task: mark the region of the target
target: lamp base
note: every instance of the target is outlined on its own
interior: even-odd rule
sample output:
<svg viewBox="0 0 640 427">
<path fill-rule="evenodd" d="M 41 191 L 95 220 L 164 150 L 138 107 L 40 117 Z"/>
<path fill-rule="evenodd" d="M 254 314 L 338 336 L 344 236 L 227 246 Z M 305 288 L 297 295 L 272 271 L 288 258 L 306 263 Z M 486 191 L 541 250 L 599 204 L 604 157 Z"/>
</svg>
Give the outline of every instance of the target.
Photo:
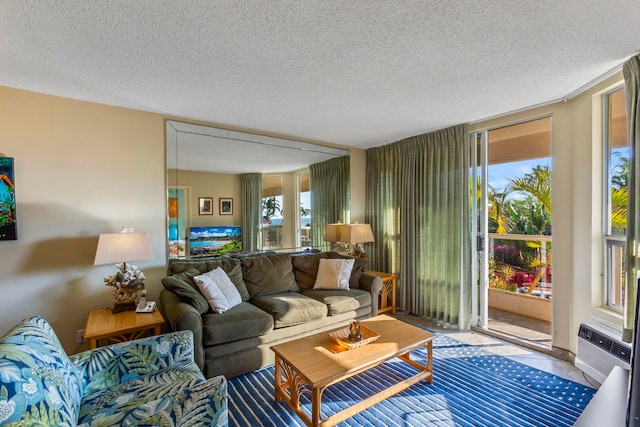
<svg viewBox="0 0 640 427">
<path fill-rule="evenodd" d="M 112 308 L 112 312 L 115 313 L 127 311 L 131 311 L 136 309 L 136 305 L 135 301 L 130 303 L 114 303 L 114 307 Z"/>
</svg>

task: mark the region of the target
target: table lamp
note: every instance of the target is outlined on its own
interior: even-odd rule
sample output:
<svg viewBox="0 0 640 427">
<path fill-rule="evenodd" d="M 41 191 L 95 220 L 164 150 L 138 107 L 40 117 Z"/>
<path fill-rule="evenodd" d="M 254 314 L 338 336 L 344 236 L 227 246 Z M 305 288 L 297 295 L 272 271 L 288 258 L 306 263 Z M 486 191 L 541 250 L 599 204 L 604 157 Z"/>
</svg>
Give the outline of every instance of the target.
<svg viewBox="0 0 640 427">
<path fill-rule="evenodd" d="M 374 238 L 370 224 L 362 224 L 357 223 L 353 224 L 326 224 L 324 241 L 337 242 L 350 245 L 349 255 L 355 258 L 366 258 L 366 253 L 360 243 L 374 242 Z"/>
<path fill-rule="evenodd" d="M 123 228 L 122 233 L 104 233 L 100 234 L 94 262 L 94 265 L 102 265 L 114 263 L 119 271 L 115 274 L 104 277 L 105 285 L 113 287 L 114 306 L 112 310 L 115 313 L 130 310 L 135 310 L 138 291 L 144 289 L 144 274 L 128 262 L 153 259 L 153 255 L 147 234 L 143 232 L 135 232 L 131 229 Z"/>
</svg>

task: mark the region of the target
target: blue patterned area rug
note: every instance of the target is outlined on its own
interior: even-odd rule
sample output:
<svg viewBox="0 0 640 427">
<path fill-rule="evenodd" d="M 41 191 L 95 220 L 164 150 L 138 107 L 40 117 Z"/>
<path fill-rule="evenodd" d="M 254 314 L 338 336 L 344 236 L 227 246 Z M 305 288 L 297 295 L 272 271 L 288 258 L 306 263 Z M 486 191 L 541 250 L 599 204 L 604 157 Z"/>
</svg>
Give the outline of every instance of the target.
<svg viewBox="0 0 640 427">
<path fill-rule="evenodd" d="M 434 340 L 434 378 L 432 384 L 421 382 L 342 422 L 338 426 L 521 426 L 572 426 L 594 394 L 596 390 L 494 354 L 481 348 L 465 344 L 445 335 L 438 335 Z M 276 402 L 274 398 L 274 368 L 272 366 L 229 380 L 229 426 L 304 426 L 303 422 L 282 402 Z M 374 393 L 416 373 L 416 369 L 396 358 L 369 371 L 327 388 L 323 394 L 322 415 L 327 417 Z M 423 349 L 412 352 L 412 358 L 424 362 L 427 353 Z M 309 415 L 312 404 L 305 397 L 301 405 Z"/>
</svg>

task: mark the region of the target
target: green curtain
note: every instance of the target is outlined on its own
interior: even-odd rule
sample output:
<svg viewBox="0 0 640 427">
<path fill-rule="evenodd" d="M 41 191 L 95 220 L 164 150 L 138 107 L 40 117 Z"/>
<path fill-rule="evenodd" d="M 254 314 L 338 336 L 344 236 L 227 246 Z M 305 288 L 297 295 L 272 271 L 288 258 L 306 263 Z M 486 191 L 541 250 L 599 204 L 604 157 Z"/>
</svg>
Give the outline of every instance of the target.
<svg viewBox="0 0 640 427">
<path fill-rule="evenodd" d="M 310 174 L 311 208 L 312 221 L 311 226 L 311 242 L 313 247 L 322 247 L 326 245 L 323 238 L 326 225 L 332 223 L 349 223 L 350 219 L 350 156 L 345 156 L 310 165 L 309 170 Z"/>
<path fill-rule="evenodd" d="M 626 279 L 624 309 L 624 318 L 623 341 L 631 342 L 633 333 L 636 305 L 637 281 L 640 270 L 640 200 L 637 195 L 640 190 L 640 163 L 637 156 L 640 148 L 640 55 L 636 55 L 627 61 L 622 68 L 626 87 L 629 144 L 630 148 L 627 222 L 626 251 Z"/>
<path fill-rule="evenodd" d="M 471 246 L 469 194 L 470 144 L 466 124 L 410 138 L 388 145 L 367 150 L 366 221 L 371 224 L 376 243 L 368 245 L 369 267 L 375 270 L 391 272 L 399 275 L 397 302 L 400 308 L 415 314 L 466 329 L 469 325 L 471 283 L 470 278 Z"/>
<path fill-rule="evenodd" d="M 243 223 L 242 238 L 243 250 L 248 251 L 254 251 L 260 249 L 260 240 L 262 209 L 262 175 L 259 173 L 250 173 L 248 174 L 241 174 L 242 189 Z"/>
</svg>

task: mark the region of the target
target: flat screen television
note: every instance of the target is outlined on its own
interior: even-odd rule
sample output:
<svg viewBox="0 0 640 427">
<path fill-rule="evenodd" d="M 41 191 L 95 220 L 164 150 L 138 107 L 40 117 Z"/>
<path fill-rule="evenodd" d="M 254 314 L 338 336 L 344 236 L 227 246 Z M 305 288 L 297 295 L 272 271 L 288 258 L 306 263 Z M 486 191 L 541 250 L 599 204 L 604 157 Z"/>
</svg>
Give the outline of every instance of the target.
<svg viewBox="0 0 640 427">
<path fill-rule="evenodd" d="M 629 386 L 629 395 L 627 409 L 627 426 L 634 427 L 640 427 L 640 341 L 639 315 L 640 307 L 640 292 L 637 292 L 635 317 L 634 324 L 634 335 L 632 345 L 632 353 Z M 640 289 L 640 277 L 638 280 L 638 289 Z"/>
<path fill-rule="evenodd" d="M 201 257 L 212 256 L 226 253 L 242 251 L 242 235 L 240 226 L 210 226 L 208 227 L 190 227 L 189 236 L 189 255 L 192 257 Z"/>
</svg>

